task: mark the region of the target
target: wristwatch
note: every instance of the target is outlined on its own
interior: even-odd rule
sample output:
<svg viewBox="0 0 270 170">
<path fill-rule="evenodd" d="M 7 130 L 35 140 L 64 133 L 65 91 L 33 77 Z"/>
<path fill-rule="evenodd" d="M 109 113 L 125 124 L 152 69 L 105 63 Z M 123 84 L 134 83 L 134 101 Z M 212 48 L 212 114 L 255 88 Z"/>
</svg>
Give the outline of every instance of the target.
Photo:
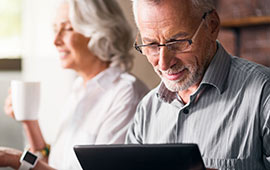
<svg viewBox="0 0 270 170">
<path fill-rule="evenodd" d="M 34 168 L 37 163 L 38 159 L 38 157 L 32 153 L 27 150 L 25 150 L 22 155 L 20 159 L 21 164 L 19 168 L 19 170 L 31 170 L 29 169 Z"/>
</svg>

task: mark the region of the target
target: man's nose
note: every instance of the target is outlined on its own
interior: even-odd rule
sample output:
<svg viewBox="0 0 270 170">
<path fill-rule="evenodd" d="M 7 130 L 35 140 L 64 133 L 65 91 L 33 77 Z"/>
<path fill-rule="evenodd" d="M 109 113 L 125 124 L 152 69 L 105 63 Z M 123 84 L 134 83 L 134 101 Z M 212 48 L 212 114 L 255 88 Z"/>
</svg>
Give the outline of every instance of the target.
<svg viewBox="0 0 270 170">
<path fill-rule="evenodd" d="M 173 62 L 173 55 L 168 48 L 169 47 L 163 46 L 161 47 L 160 47 L 159 62 L 158 60 L 159 69 L 163 71 L 165 71 L 169 69 L 172 65 L 173 65 L 175 64 L 171 62 Z"/>
</svg>

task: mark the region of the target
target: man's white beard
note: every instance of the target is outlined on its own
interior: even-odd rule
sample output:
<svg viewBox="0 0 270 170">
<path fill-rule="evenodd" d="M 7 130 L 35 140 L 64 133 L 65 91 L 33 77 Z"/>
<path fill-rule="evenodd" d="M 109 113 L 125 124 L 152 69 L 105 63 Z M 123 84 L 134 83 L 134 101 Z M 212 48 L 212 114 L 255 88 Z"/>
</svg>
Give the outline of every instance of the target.
<svg viewBox="0 0 270 170">
<path fill-rule="evenodd" d="M 193 65 L 182 66 L 176 65 L 173 67 L 165 71 L 160 71 L 158 67 L 159 66 L 154 67 L 155 72 L 157 73 L 162 80 L 165 85 L 167 89 L 173 92 L 183 91 L 186 90 L 193 85 L 200 82 L 201 81 L 205 71 L 206 71 L 207 67 L 210 62 L 211 59 L 210 54 L 210 48 L 202 64 L 203 65 L 199 65 L 198 61 Z M 183 76 L 179 79 L 174 81 L 170 80 L 169 80 L 164 76 L 161 74 L 176 73 L 182 70 L 182 71 L 185 70 L 185 72 Z"/>
<path fill-rule="evenodd" d="M 155 70 L 156 72 L 162 80 L 165 85 L 167 89 L 173 92 L 175 92 L 182 91 L 187 89 L 191 86 L 196 83 L 200 80 L 202 75 L 197 69 L 199 67 L 195 66 L 195 68 L 187 67 L 185 68 L 185 72 L 183 76 L 178 80 L 172 81 L 174 80 L 169 80 L 163 76 L 162 77 L 162 72 L 157 68 L 155 66 Z M 171 69 L 174 70 L 174 68 Z M 169 70 L 165 71 L 168 72 L 168 71 Z"/>
<path fill-rule="evenodd" d="M 195 74 L 191 74 L 191 73 L 188 69 L 187 72 L 188 70 L 188 74 L 187 76 L 185 75 L 184 79 L 174 81 L 166 79 L 166 78 L 160 75 L 161 78 L 167 89 L 173 92 L 183 91 L 188 89 L 190 87 L 196 83 L 201 79 L 201 75 L 196 73 Z"/>
</svg>

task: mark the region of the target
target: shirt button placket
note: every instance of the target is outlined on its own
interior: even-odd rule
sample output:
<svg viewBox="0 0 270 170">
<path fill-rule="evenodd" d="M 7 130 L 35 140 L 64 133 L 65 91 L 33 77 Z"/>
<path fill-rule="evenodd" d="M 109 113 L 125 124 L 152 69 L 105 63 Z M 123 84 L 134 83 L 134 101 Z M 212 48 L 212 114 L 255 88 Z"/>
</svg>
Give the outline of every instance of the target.
<svg viewBox="0 0 270 170">
<path fill-rule="evenodd" d="M 181 111 L 185 114 L 189 114 L 189 109 L 187 108 L 185 108 Z"/>
</svg>

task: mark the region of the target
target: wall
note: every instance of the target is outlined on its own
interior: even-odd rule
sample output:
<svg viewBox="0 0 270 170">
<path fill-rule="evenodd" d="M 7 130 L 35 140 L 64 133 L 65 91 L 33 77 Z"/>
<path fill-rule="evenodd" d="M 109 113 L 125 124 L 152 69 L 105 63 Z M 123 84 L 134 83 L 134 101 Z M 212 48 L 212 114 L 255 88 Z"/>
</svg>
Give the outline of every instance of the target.
<svg viewBox="0 0 270 170">
<path fill-rule="evenodd" d="M 239 56 L 258 63 L 270 67 L 270 24 L 266 25 L 249 26 L 240 28 L 237 35 L 233 29 L 222 29 L 219 37 L 220 41 L 224 44 L 225 47 L 231 54 L 236 55 L 239 50 Z M 217 11 L 219 12 L 221 20 L 225 20 L 238 19 L 250 17 L 270 16 L 270 0 L 219 0 L 217 4 Z M 239 38 L 239 42 L 240 46 L 237 48 L 237 37 Z"/>
<path fill-rule="evenodd" d="M 151 65 L 147 60 L 146 57 L 140 54 L 133 48 L 131 51 L 134 55 L 135 56 L 134 65 L 132 72 L 133 73 L 147 84 L 147 86 L 151 89 L 157 85 L 160 81 L 159 77 L 156 74 L 153 70 L 152 66 Z M 136 36 L 137 32 L 137 30 L 133 16 L 132 9 L 132 4 L 130 0 L 117 0 L 118 4 L 119 3 L 123 10 L 125 15 L 133 29 L 132 31 L 134 32 L 134 37 Z"/>
</svg>

